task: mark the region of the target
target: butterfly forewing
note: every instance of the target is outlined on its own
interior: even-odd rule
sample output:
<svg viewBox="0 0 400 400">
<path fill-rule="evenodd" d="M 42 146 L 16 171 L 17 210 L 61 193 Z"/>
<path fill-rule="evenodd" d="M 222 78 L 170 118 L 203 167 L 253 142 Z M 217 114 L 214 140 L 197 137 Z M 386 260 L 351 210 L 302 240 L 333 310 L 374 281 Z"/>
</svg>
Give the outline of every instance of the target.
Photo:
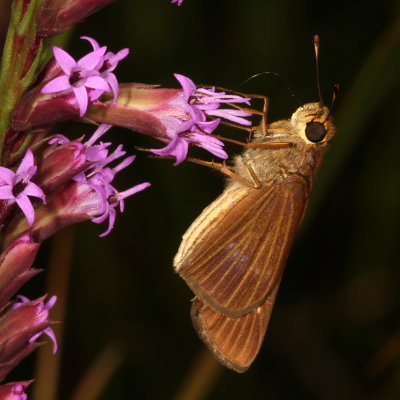
<svg viewBox="0 0 400 400">
<path fill-rule="evenodd" d="M 230 205 L 212 222 L 212 228 L 205 235 L 200 226 L 196 220 L 190 230 L 191 234 L 182 243 L 185 252 L 179 251 L 180 258 L 176 266 L 178 271 L 201 301 L 212 307 L 215 311 L 230 317 L 239 317 L 245 315 L 264 303 L 266 298 L 276 287 L 281 277 L 286 259 L 297 228 L 302 219 L 309 191 L 306 181 L 300 176 L 292 175 L 281 181 L 263 185 L 260 189 L 248 191 L 236 201 L 230 201 Z M 206 209 L 198 219 L 206 218 L 213 209 Z M 218 198 L 214 205 L 218 207 L 219 203 Z M 198 236 L 195 229 L 200 229 Z M 197 240 L 200 235 L 202 240 Z"/>
<path fill-rule="evenodd" d="M 228 317 L 215 311 L 198 299 L 195 299 L 192 305 L 192 321 L 199 335 L 220 362 L 230 368 L 238 372 L 245 372 L 251 364 L 259 351 L 262 344 L 272 309 L 278 286 L 278 284 L 267 298 L 263 304 L 244 316 L 236 318 Z"/>
</svg>

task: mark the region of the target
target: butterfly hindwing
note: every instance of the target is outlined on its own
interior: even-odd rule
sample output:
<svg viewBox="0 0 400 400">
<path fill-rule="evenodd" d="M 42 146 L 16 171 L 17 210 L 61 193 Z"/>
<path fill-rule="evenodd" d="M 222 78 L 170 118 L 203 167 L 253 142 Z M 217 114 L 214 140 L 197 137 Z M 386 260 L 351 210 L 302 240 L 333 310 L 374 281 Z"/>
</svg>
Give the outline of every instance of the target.
<svg viewBox="0 0 400 400">
<path fill-rule="evenodd" d="M 244 193 L 227 191 L 209 207 L 205 209 L 186 234 L 177 258 L 175 266 L 178 272 L 185 280 L 199 299 L 211 307 L 217 312 L 230 317 L 237 317 L 245 315 L 264 303 L 268 295 L 274 290 L 282 275 L 285 263 L 296 231 L 303 215 L 308 195 L 308 186 L 301 176 L 291 175 L 282 181 L 264 185 L 259 189 L 248 190 Z M 209 218 L 218 208 L 217 218 Z M 208 219 L 208 227 L 200 222 Z"/>
</svg>

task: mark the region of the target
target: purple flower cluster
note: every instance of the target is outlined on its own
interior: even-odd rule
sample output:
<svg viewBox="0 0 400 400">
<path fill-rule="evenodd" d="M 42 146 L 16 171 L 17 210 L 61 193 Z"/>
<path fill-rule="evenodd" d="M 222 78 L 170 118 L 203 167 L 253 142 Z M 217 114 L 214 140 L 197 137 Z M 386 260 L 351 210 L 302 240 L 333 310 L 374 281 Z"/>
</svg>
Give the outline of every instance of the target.
<svg viewBox="0 0 400 400">
<path fill-rule="evenodd" d="M 45 94 L 63 92 L 73 92 L 79 109 L 79 115 L 82 117 L 86 112 L 89 101 L 93 102 L 99 98 L 103 93 L 112 90 L 114 95 L 114 101 L 118 96 L 118 84 L 117 79 L 113 72 L 119 62 L 128 55 L 129 49 L 124 49 L 115 54 L 111 52 L 107 52 L 107 46 L 100 47 L 97 41 L 89 37 L 83 36 L 82 39 L 88 40 L 94 50 L 76 61 L 65 51 L 54 45 L 53 50 L 54 57 L 61 71 L 61 75 L 51 80 L 42 87 L 41 92 Z"/>
<path fill-rule="evenodd" d="M 167 146 L 161 149 L 152 149 L 151 151 L 155 154 L 163 156 L 172 156 L 176 158 L 174 165 L 177 165 L 184 161 L 187 155 L 189 144 L 193 144 L 206 150 L 217 157 L 224 159 L 228 159 L 228 154 L 223 150 L 224 143 L 211 135 L 219 125 L 222 119 L 228 120 L 238 124 L 247 126 L 252 124 L 245 117 L 251 116 L 251 114 L 242 110 L 233 108 L 220 108 L 221 104 L 243 103 L 249 105 L 250 99 L 235 95 L 227 94 L 223 92 L 218 92 L 213 88 L 209 89 L 201 88 L 197 88 L 192 80 L 180 74 L 174 74 L 175 77 L 181 85 L 183 90 L 182 96 L 183 96 L 181 107 L 187 114 L 187 120 L 183 121 L 174 129 L 170 130 L 171 134 L 170 141 Z"/>
<path fill-rule="evenodd" d="M 106 231 L 100 235 L 102 237 L 107 235 L 113 228 L 115 221 L 117 206 L 122 213 L 124 209 L 124 199 L 150 186 L 150 183 L 146 182 L 132 187 L 122 192 L 118 192 L 111 184 L 117 173 L 130 165 L 134 160 L 136 156 L 129 156 L 122 160 L 115 167 L 110 168 L 109 164 L 127 154 L 122 148 L 122 145 L 118 146 L 111 154 L 108 149 L 112 142 L 95 144 L 95 142 L 111 128 L 111 125 L 103 124 L 98 127 L 89 140 L 84 143 L 84 149 L 83 153 L 88 163 L 87 168 L 70 178 L 79 185 L 78 192 L 84 190 L 97 192 L 98 197 L 89 196 L 86 198 L 97 198 L 96 204 L 91 203 L 91 213 L 98 216 L 92 218 L 92 222 L 97 223 L 102 223 L 108 219 L 108 227 Z M 69 142 L 68 138 L 61 135 L 55 135 L 49 142 L 49 144 L 59 144 L 63 145 Z M 88 205 L 84 203 L 80 206 L 84 208 Z"/>
</svg>

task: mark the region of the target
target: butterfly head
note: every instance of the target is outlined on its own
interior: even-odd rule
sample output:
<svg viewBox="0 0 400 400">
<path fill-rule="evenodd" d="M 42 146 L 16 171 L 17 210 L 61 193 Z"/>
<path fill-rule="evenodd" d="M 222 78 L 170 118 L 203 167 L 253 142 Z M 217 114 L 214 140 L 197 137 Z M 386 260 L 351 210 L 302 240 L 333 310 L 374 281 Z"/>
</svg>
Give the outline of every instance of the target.
<svg viewBox="0 0 400 400">
<path fill-rule="evenodd" d="M 291 118 L 291 122 L 296 131 L 297 135 L 301 137 L 307 144 L 319 144 L 327 142 L 334 136 L 335 129 L 329 109 L 324 104 L 319 102 L 320 103 L 308 103 L 298 108 L 293 114 Z"/>
</svg>

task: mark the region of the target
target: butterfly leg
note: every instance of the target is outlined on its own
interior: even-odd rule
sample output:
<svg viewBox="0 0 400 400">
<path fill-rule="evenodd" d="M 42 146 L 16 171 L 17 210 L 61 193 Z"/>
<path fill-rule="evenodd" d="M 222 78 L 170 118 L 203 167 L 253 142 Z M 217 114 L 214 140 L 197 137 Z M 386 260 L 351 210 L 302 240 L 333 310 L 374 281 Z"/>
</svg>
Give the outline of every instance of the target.
<svg viewBox="0 0 400 400">
<path fill-rule="evenodd" d="M 261 185 L 253 169 L 248 164 L 244 164 L 249 173 L 251 179 L 247 179 L 238 174 L 234 172 L 233 168 L 229 166 L 224 162 L 220 163 L 212 161 L 205 161 L 197 158 L 191 157 L 187 157 L 186 160 L 193 163 L 217 170 L 235 180 L 239 181 L 245 185 L 249 187 L 256 188 L 260 188 Z M 176 159 L 172 156 L 166 156 L 152 155 L 151 158 L 164 159 Z M 148 149 L 139 148 L 137 150 L 148 151 Z"/>
<path fill-rule="evenodd" d="M 224 92 L 227 92 L 244 97 L 248 97 L 254 99 L 263 99 L 263 110 L 261 111 L 254 109 L 250 108 L 242 107 L 234 103 L 228 103 L 230 106 L 252 114 L 261 115 L 262 117 L 260 126 L 263 136 L 265 136 L 267 132 L 267 114 L 269 102 L 267 97 L 263 95 L 255 94 L 250 94 L 228 89 L 222 87 L 216 86 L 218 87 L 204 85 L 203 87 L 210 89 L 213 88 L 220 90 Z M 223 121 L 220 122 L 224 124 L 233 127 L 249 131 L 251 134 L 254 130 L 254 128 L 247 128 L 237 124 Z"/>
<path fill-rule="evenodd" d="M 269 149 L 267 148 L 273 149 L 284 148 L 292 146 L 292 143 L 288 142 L 274 142 L 262 143 L 244 142 L 218 135 L 211 135 L 214 137 L 223 141 L 230 142 L 248 148 L 260 148 Z"/>
</svg>

